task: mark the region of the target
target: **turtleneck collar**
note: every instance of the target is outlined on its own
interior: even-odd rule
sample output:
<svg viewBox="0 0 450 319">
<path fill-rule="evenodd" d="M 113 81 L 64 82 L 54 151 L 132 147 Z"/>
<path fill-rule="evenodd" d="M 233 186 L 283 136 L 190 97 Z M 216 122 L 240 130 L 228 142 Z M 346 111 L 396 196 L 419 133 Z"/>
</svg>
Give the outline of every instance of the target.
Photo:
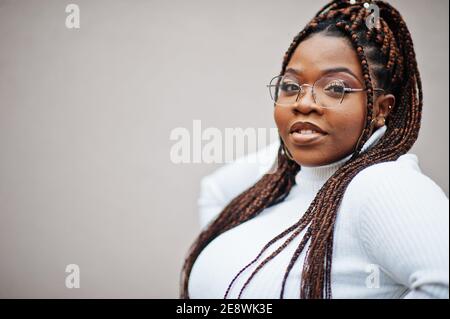
<svg viewBox="0 0 450 319">
<path fill-rule="evenodd" d="M 301 169 L 297 174 L 295 178 L 297 184 L 306 180 L 316 182 L 325 182 L 329 178 L 347 161 L 351 158 L 352 154 L 349 155 L 339 160 L 332 163 L 320 166 L 308 167 L 302 165 Z M 374 132 L 363 146 L 361 152 L 363 152 L 377 143 L 381 138 L 384 134 L 387 129 L 385 125 L 378 129 Z"/>
</svg>

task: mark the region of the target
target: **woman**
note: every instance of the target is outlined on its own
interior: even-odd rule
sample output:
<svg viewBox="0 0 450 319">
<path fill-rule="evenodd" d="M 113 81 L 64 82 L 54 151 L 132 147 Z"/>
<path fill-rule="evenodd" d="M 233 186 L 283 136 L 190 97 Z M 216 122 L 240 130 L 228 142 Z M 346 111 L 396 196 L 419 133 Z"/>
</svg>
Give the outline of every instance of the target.
<svg viewBox="0 0 450 319">
<path fill-rule="evenodd" d="M 365 23 L 370 13 L 362 1 L 341 1 L 329 2 L 294 39 L 285 55 L 280 74 L 271 81 L 269 87 L 274 104 L 274 118 L 279 131 L 280 143 L 275 173 L 266 174 L 252 186 L 232 200 L 215 219 L 211 221 L 194 242 L 184 263 L 181 291 L 181 298 L 448 298 L 448 199 L 440 188 L 421 172 L 415 154 L 407 154 L 418 137 L 422 111 L 422 86 L 411 36 L 399 12 L 387 3 L 374 0 L 380 11 L 379 20 L 371 26 Z"/>
</svg>

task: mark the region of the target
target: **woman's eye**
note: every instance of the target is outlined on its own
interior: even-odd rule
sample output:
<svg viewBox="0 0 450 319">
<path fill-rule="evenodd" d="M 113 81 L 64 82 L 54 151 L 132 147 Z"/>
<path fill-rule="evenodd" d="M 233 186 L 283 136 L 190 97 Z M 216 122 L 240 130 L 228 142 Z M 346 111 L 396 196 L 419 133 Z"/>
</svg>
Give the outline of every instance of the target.
<svg viewBox="0 0 450 319">
<path fill-rule="evenodd" d="M 324 90 L 327 94 L 334 95 L 341 95 L 344 93 L 345 87 L 340 83 L 332 82 L 325 86 Z"/>
<path fill-rule="evenodd" d="M 295 83 L 282 83 L 280 87 L 283 92 L 288 92 L 286 93 L 293 92 L 298 92 L 299 89 L 299 85 Z"/>
</svg>

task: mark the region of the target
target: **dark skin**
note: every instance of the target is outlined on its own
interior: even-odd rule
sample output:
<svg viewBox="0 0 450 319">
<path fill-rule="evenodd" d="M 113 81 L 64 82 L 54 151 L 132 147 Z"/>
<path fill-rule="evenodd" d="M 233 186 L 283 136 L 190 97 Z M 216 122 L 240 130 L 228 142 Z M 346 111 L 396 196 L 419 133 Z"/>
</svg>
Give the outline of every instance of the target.
<svg viewBox="0 0 450 319">
<path fill-rule="evenodd" d="M 296 103 L 290 106 L 274 106 L 274 118 L 280 135 L 293 158 L 300 166 L 321 166 L 340 160 L 353 152 L 364 128 L 367 109 L 367 92 L 346 93 L 341 105 L 333 108 L 325 108 L 315 103 L 311 92 L 311 88 L 307 87 L 305 95 Z M 343 38 L 328 36 L 318 33 L 300 43 L 289 62 L 286 69 L 293 69 L 300 74 L 290 73 L 297 78 L 300 84 L 312 84 L 323 76 L 327 70 L 345 67 L 349 72 L 341 71 L 326 74 L 342 80 L 351 88 L 365 88 L 362 73 L 362 67 L 355 51 L 349 42 Z M 290 135 L 290 128 L 296 121 L 310 122 L 320 127 L 326 134 L 310 145 L 302 145 L 294 144 Z M 395 97 L 391 94 L 378 93 L 374 95 L 374 115 L 375 121 L 373 131 L 381 127 L 395 104 Z"/>
</svg>

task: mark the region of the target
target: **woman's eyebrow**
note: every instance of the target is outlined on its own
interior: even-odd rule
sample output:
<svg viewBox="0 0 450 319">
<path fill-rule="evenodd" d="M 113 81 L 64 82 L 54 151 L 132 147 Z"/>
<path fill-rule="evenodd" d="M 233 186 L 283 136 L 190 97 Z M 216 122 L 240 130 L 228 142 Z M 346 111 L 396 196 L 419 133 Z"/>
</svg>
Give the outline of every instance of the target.
<svg viewBox="0 0 450 319">
<path fill-rule="evenodd" d="M 327 69 L 323 71 L 322 70 L 323 75 L 331 73 L 337 73 L 342 72 L 350 74 L 353 77 L 359 81 L 360 81 L 358 77 L 349 69 L 345 67 L 336 67 L 334 68 Z"/>
<path fill-rule="evenodd" d="M 331 68 L 323 70 L 321 73 L 324 75 L 332 73 L 337 73 L 342 72 L 350 74 L 353 77 L 360 82 L 361 82 L 357 76 L 349 69 L 346 67 L 333 67 L 335 68 Z M 292 68 L 288 68 L 285 73 L 292 73 L 298 76 L 301 76 L 302 72 L 301 70 L 297 70 Z"/>
</svg>

